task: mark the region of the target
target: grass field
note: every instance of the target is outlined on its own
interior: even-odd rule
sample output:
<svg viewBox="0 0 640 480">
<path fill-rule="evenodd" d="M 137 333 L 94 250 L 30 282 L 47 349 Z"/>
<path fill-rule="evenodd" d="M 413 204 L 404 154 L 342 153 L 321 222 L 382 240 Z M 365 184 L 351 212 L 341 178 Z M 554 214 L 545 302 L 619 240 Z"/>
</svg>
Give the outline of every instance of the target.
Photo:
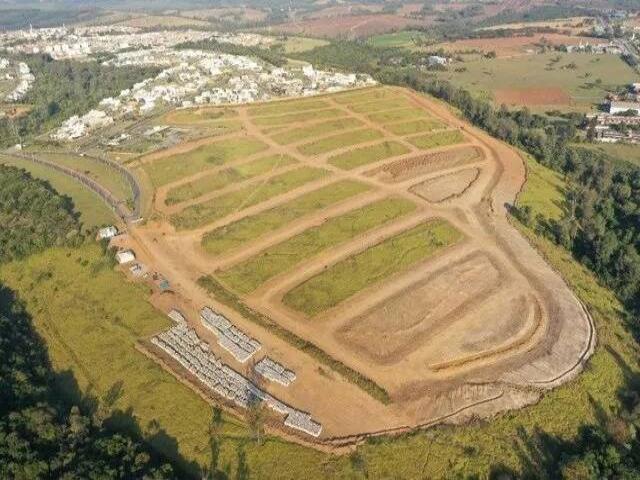
<svg viewBox="0 0 640 480">
<path fill-rule="evenodd" d="M 362 126 L 362 122 L 354 118 L 345 117 L 335 120 L 331 120 L 318 123 L 305 127 L 292 129 L 276 134 L 272 136 L 273 140 L 282 145 L 298 142 L 311 138 L 319 136 L 326 135 L 337 132 Z"/>
<path fill-rule="evenodd" d="M 75 209 L 80 215 L 80 220 L 85 228 L 113 224 L 116 219 L 115 213 L 94 193 L 71 178 L 71 177 L 42 165 L 36 164 L 27 160 L 13 158 L 0 155 L 0 163 L 11 165 L 27 170 L 33 176 L 49 182 L 53 188 L 61 194 L 70 197 L 73 202 Z"/>
<path fill-rule="evenodd" d="M 167 195 L 166 200 L 166 205 L 171 205 L 199 197 L 207 193 L 218 190 L 230 185 L 244 181 L 259 175 L 267 173 L 278 168 L 296 163 L 294 159 L 288 156 L 276 154 L 254 160 L 250 162 L 232 167 L 227 168 L 218 172 L 205 176 L 193 181 L 170 190 Z"/>
<path fill-rule="evenodd" d="M 309 155 L 317 155 L 329 152 L 341 148 L 378 139 L 384 135 L 379 131 L 367 128 L 363 129 L 339 134 L 324 138 L 302 145 L 297 148 L 302 154 Z"/>
<path fill-rule="evenodd" d="M 246 294 L 254 290 L 271 278 L 285 272 L 301 262 L 323 251 L 341 244 L 375 228 L 407 214 L 415 209 L 415 204 L 406 199 L 396 198 L 387 198 L 370 204 L 337 217 L 331 218 L 322 223 L 265 250 L 256 256 L 248 259 L 225 271 L 218 272 L 217 276 L 228 286 L 240 293 Z"/>
<path fill-rule="evenodd" d="M 558 220 L 562 217 L 564 209 L 563 205 L 565 196 L 566 185 L 561 176 L 556 172 L 544 167 L 532 159 L 528 155 L 523 154 L 527 161 L 527 188 L 523 189 L 518 198 L 518 205 L 523 206 L 529 206 L 533 212 L 544 212 L 543 216 L 547 219 Z"/>
<path fill-rule="evenodd" d="M 258 185 L 250 185 L 222 195 L 201 203 L 189 206 L 180 212 L 171 216 L 170 221 L 177 229 L 187 229 L 196 228 L 218 220 L 234 212 L 260 203 L 308 183 L 324 177 L 329 173 L 325 170 L 309 167 L 301 167 L 271 177 L 263 183 Z"/>
<path fill-rule="evenodd" d="M 327 108 L 331 105 L 326 100 L 320 99 L 308 99 L 306 100 L 282 101 L 272 102 L 262 105 L 251 107 L 249 107 L 247 111 L 251 117 L 269 116 L 280 115 L 295 113 L 302 111 L 313 110 Z"/>
<path fill-rule="evenodd" d="M 412 30 L 406 30 L 392 33 L 377 35 L 371 37 L 367 40 L 373 47 L 394 48 L 412 48 L 416 47 L 416 40 L 426 37 L 425 36 L 424 32 Z"/>
<path fill-rule="evenodd" d="M 407 140 L 420 149 L 427 149 L 450 145 L 457 144 L 463 142 L 465 139 L 462 133 L 458 130 L 448 130 L 450 131 L 445 131 L 410 137 Z"/>
<path fill-rule="evenodd" d="M 389 89 L 374 88 L 372 89 L 365 89 L 360 91 L 341 93 L 332 97 L 337 103 L 344 104 L 352 104 L 362 102 L 367 102 L 385 99 L 402 99 L 407 98 L 397 92 Z"/>
<path fill-rule="evenodd" d="M 449 80 L 454 84 L 464 87 L 482 98 L 493 99 L 495 92 L 502 89 L 559 88 L 566 92 L 570 100 L 570 104 L 528 105 L 534 111 L 545 111 L 558 108 L 565 110 L 584 112 L 592 111 L 602 101 L 608 92 L 637 80 L 637 76 L 632 69 L 616 55 L 595 55 L 575 53 L 554 53 L 531 55 L 509 58 L 487 59 L 481 58 L 456 65 L 466 71 L 459 72 L 452 69 L 445 72 L 437 72 L 438 78 Z"/>
<path fill-rule="evenodd" d="M 586 370 L 574 380 L 545 394 L 538 404 L 496 416 L 489 421 L 474 421 L 464 426 L 439 426 L 426 431 L 363 442 L 354 455 L 335 455 L 312 450 L 269 436 L 262 445 L 250 441 L 242 422 L 225 415 L 220 465 L 228 478 L 236 478 L 238 459 L 240 451 L 253 479 L 314 480 L 328 479 L 349 480 L 364 478 L 363 464 L 369 478 L 408 480 L 423 478 L 494 478 L 497 468 L 512 469 L 520 478 L 525 470 L 531 478 L 539 478 L 544 472 L 531 469 L 531 462 L 541 462 L 557 453 L 554 446 L 573 439 L 581 427 L 618 413 L 622 406 L 621 392 L 640 372 L 637 360 L 640 353 L 622 316 L 624 312 L 612 293 L 604 288 L 563 249 L 536 235 L 533 230 L 521 227 L 522 231 L 576 292 L 592 313 L 598 332 L 598 344 Z M 133 415 L 141 427 L 143 437 L 161 452 L 173 457 L 176 451 L 188 462 L 209 463 L 207 427 L 210 419 L 209 408 L 199 397 L 132 348 L 139 332 L 150 333 L 167 326 L 167 319 L 152 310 L 146 300 L 146 289 L 130 284 L 120 275 L 102 266 L 98 249 L 92 245 L 76 250 L 52 250 L 23 261 L 0 267 L 0 280 L 18 293 L 40 334 L 46 340 L 55 369 L 72 373 L 85 393 L 92 394 L 103 407 L 108 391 L 118 384 L 122 393 L 114 406 Z M 522 193 L 536 199 L 534 214 L 544 216 L 555 210 L 555 201 L 546 202 L 548 170 L 541 166 L 540 182 L 526 184 Z"/>
<path fill-rule="evenodd" d="M 364 251 L 331 266 L 321 273 L 307 280 L 290 291 L 284 296 L 283 301 L 288 306 L 309 316 L 313 316 L 335 306 L 362 290 L 394 274 L 402 271 L 434 255 L 440 250 L 461 240 L 462 234 L 446 221 L 438 219 L 425 223 L 387 239 Z"/>
<path fill-rule="evenodd" d="M 295 199 L 253 216 L 247 217 L 235 222 L 207 233 L 202 239 L 202 246 L 209 254 L 218 255 L 238 247 L 280 228 L 306 215 L 323 209 L 369 190 L 368 186 L 362 183 L 348 180 L 342 180 L 302 195 Z"/>
<path fill-rule="evenodd" d="M 173 124 L 186 125 L 212 122 L 218 124 L 222 120 L 232 119 L 237 117 L 237 111 L 229 108 L 199 108 L 197 109 L 181 109 L 172 111 L 166 114 L 163 118 L 164 122 Z"/>
<path fill-rule="evenodd" d="M 285 126 L 294 125 L 300 122 L 321 120 L 322 119 L 332 119 L 343 116 L 344 114 L 341 110 L 330 108 L 320 110 L 312 110 L 286 114 L 253 118 L 252 121 L 256 126 L 270 128 L 277 126 Z"/>
<path fill-rule="evenodd" d="M 329 158 L 327 162 L 342 169 L 349 170 L 364 165 L 382 160 L 388 158 L 408 153 L 409 149 L 400 143 L 391 141 L 386 141 L 379 144 L 358 148 L 352 150 Z"/>
<path fill-rule="evenodd" d="M 395 135 L 408 135 L 444 128 L 444 124 L 438 120 L 428 119 L 422 119 L 401 123 L 388 124 L 385 128 Z"/>
<path fill-rule="evenodd" d="M 38 157 L 67 167 L 77 171 L 83 173 L 107 189 L 118 198 L 125 201 L 132 200 L 133 194 L 130 185 L 124 177 L 118 171 L 99 161 L 86 157 L 66 153 L 58 154 L 54 154 L 38 153 Z"/>
<path fill-rule="evenodd" d="M 314 38 L 291 36 L 288 36 L 282 44 L 285 54 L 289 54 L 302 52 L 310 50 L 314 48 L 324 46 L 328 44 L 328 41 Z"/>
<path fill-rule="evenodd" d="M 393 98 L 377 100 L 366 102 L 360 102 L 347 105 L 349 109 L 357 113 L 368 113 L 400 108 L 408 108 L 412 107 L 412 104 L 407 97 L 399 97 L 397 98 Z"/>
<path fill-rule="evenodd" d="M 384 124 L 409 120 L 427 116 L 427 112 L 423 109 L 415 107 L 408 107 L 399 109 L 383 111 L 368 115 L 368 118 L 373 121 L 379 123 Z"/>
<path fill-rule="evenodd" d="M 195 174 L 207 169 L 225 164 L 243 157 L 257 153 L 266 149 L 266 145 L 258 140 L 250 138 L 234 138 L 220 141 L 199 147 L 188 152 L 158 159 L 143 166 L 155 187 L 161 186 L 182 178 Z"/>
<path fill-rule="evenodd" d="M 614 143 L 616 144 L 603 144 L 599 143 L 597 144 L 580 144 L 579 146 L 583 148 L 587 148 L 606 155 L 614 162 L 619 163 L 631 164 L 640 167 L 640 145 L 634 144 Z"/>
</svg>

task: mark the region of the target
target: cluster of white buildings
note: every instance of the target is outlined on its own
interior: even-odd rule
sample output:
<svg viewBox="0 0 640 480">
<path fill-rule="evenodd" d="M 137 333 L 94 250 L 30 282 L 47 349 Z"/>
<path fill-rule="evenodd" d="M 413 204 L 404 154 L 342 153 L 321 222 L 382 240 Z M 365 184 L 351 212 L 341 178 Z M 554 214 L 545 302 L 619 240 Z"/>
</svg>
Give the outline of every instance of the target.
<svg viewBox="0 0 640 480">
<path fill-rule="evenodd" d="M 116 119 L 135 118 L 153 113 L 157 107 L 190 107 L 196 105 L 215 105 L 248 103 L 280 97 L 298 97 L 374 84 L 373 79 L 369 76 L 317 70 L 310 65 L 293 68 L 276 67 L 253 58 L 199 50 L 177 50 L 165 47 L 122 52 L 104 63 L 115 66 L 134 65 L 152 65 L 166 67 L 155 77 L 146 79 L 123 91 L 116 97 L 103 99 L 97 109 L 84 116 L 70 118 L 51 137 L 62 141 L 75 139 L 88 135 L 93 131 L 111 124 Z"/>
<path fill-rule="evenodd" d="M 593 140 L 605 143 L 620 143 L 618 142 L 640 144 L 640 83 L 634 83 L 629 86 L 628 92 L 622 95 L 611 96 L 607 105 L 607 112 L 595 114 L 587 115 L 587 129 L 593 129 Z"/>
<path fill-rule="evenodd" d="M 255 339 L 250 337 L 231 323 L 228 319 L 207 307 L 201 309 L 201 321 L 203 325 L 214 333 L 218 339 L 218 344 L 232 355 L 239 363 L 244 363 L 261 349 L 261 344 Z"/>
<path fill-rule="evenodd" d="M 5 100 L 9 102 L 16 102 L 22 100 L 31 88 L 35 79 L 27 64 L 23 62 L 18 63 L 15 73 L 7 72 L 10 68 L 10 62 L 6 59 L 0 57 L 0 72 L 3 72 L 2 76 L 6 80 L 17 80 L 17 84 L 13 90 L 5 96 Z"/>
</svg>

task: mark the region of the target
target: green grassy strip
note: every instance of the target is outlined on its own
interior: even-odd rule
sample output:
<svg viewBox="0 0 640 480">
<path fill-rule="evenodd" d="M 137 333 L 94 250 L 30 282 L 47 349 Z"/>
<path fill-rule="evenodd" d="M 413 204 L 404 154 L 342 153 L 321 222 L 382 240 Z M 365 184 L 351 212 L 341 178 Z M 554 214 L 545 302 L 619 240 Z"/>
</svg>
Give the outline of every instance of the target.
<svg viewBox="0 0 640 480">
<path fill-rule="evenodd" d="M 344 104 L 372 101 L 391 98 L 397 98 L 402 95 L 397 92 L 387 88 L 375 88 L 373 89 L 368 89 L 359 91 L 340 93 L 333 96 L 333 98 L 337 103 Z"/>
<path fill-rule="evenodd" d="M 269 104 L 252 107 L 248 108 L 248 113 L 253 117 L 276 115 L 294 113 L 306 110 L 320 109 L 329 107 L 329 105 L 324 99 L 311 99 L 307 100 L 298 100 L 282 102 L 273 102 Z"/>
<path fill-rule="evenodd" d="M 349 180 L 342 180 L 302 195 L 288 202 L 252 216 L 247 217 L 209 232 L 203 237 L 202 246 L 209 254 L 216 255 L 226 252 L 280 228 L 306 215 L 323 209 L 369 190 L 369 187 L 365 184 Z"/>
<path fill-rule="evenodd" d="M 144 165 L 145 170 L 149 176 L 154 186 L 158 187 L 213 167 L 223 165 L 231 161 L 266 150 L 267 145 L 254 138 L 232 138 L 199 147 L 184 153 L 158 159 Z"/>
<path fill-rule="evenodd" d="M 250 308 L 238 297 L 227 289 L 210 275 L 198 279 L 198 284 L 204 288 L 219 302 L 238 312 L 242 317 L 268 330 L 273 334 L 330 368 L 377 400 L 384 404 L 388 404 L 391 401 L 387 391 L 372 380 L 337 360 L 313 343 L 302 338 L 279 325 L 270 318 Z"/>
<path fill-rule="evenodd" d="M 308 229 L 301 233 L 267 249 L 257 255 L 242 262 L 225 271 L 220 272 L 215 275 L 235 291 L 244 294 L 249 293 L 273 277 L 289 270 L 301 262 L 323 251 L 341 244 L 375 228 L 407 214 L 415 209 L 415 204 L 403 198 L 385 198 L 339 216 L 327 220 L 320 225 Z"/>
<path fill-rule="evenodd" d="M 464 142 L 465 139 L 462 133 L 458 130 L 452 130 L 448 131 L 440 132 L 411 137 L 407 139 L 412 144 L 421 149 L 427 149 L 456 144 Z"/>
<path fill-rule="evenodd" d="M 426 119 L 412 121 L 403 123 L 386 125 L 385 128 L 395 135 L 409 135 L 437 129 L 444 128 L 444 124 L 438 120 Z"/>
<path fill-rule="evenodd" d="M 349 170 L 364 165 L 408 153 L 409 149 L 400 143 L 391 141 L 386 141 L 379 144 L 355 149 L 329 158 L 328 163 L 345 170 Z"/>
<path fill-rule="evenodd" d="M 163 117 L 163 121 L 167 123 L 182 125 L 187 125 L 208 122 L 215 122 L 237 117 L 238 114 L 236 110 L 228 108 L 199 108 L 195 109 L 181 109 L 170 112 Z"/>
<path fill-rule="evenodd" d="M 444 248 L 458 242 L 463 235 L 449 223 L 441 219 L 437 219 L 419 225 L 409 230 L 387 239 L 376 245 L 335 264 L 292 289 L 284 296 L 283 301 L 288 306 L 309 316 L 315 315 L 337 305 L 358 292 L 435 254 Z"/>
<path fill-rule="evenodd" d="M 277 168 L 293 164 L 296 160 L 288 156 L 280 154 L 276 154 L 266 157 L 257 159 L 248 163 L 224 169 L 224 170 L 211 174 L 175 188 L 169 191 L 165 201 L 166 205 L 171 205 L 202 196 L 207 193 L 221 189 L 229 185 L 247 180 L 256 176 L 267 173 Z"/>
<path fill-rule="evenodd" d="M 386 98 L 381 100 L 377 100 L 369 102 L 350 104 L 347 105 L 349 109 L 357 113 L 367 113 L 378 112 L 386 110 L 395 109 L 402 107 L 409 108 L 413 106 L 406 97 L 399 95 L 395 98 Z"/>
<path fill-rule="evenodd" d="M 368 118 L 372 121 L 383 124 L 405 120 L 409 120 L 422 117 L 427 117 L 428 113 L 424 109 L 414 107 L 384 111 L 368 115 Z"/>
<path fill-rule="evenodd" d="M 328 121 L 279 133 L 273 136 L 273 140 L 282 145 L 284 145 L 328 134 L 362 126 L 362 122 L 354 118 L 345 117 L 340 119 Z"/>
<path fill-rule="evenodd" d="M 345 115 L 342 111 L 337 109 L 324 109 L 326 110 L 309 111 L 305 111 L 276 116 L 255 118 L 251 121 L 256 125 L 262 127 L 271 127 L 281 125 L 287 125 L 307 121 L 334 118 Z"/>
<path fill-rule="evenodd" d="M 205 225 L 226 216 L 235 211 L 255 205 L 292 190 L 305 184 L 319 179 L 330 173 L 325 170 L 311 167 L 301 167 L 272 177 L 260 185 L 250 185 L 235 191 L 219 196 L 208 201 L 193 205 L 170 217 L 171 222 L 177 229 L 190 229 Z"/>
<path fill-rule="evenodd" d="M 309 155 L 316 155 L 328 152 L 336 149 L 370 141 L 383 137 L 382 133 L 376 130 L 364 129 L 340 134 L 318 140 L 298 147 L 298 149 L 302 154 Z"/>
</svg>

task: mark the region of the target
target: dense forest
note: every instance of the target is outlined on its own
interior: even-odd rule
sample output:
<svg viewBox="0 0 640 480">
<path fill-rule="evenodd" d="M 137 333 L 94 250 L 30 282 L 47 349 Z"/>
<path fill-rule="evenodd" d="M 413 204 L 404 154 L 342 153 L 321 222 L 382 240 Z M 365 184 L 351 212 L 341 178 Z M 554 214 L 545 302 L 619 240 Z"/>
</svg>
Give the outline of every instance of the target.
<svg viewBox="0 0 640 480">
<path fill-rule="evenodd" d="M 0 228 L 0 263 L 21 258 L 51 246 L 67 244 L 80 241 L 80 225 L 71 200 L 67 197 L 60 196 L 47 182 L 34 178 L 24 170 L 8 166 L 0 165 Z"/>
<path fill-rule="evenodd" d="M 10 146 L 58 125 L 71 116 L 85 113 L 96 106 L 103 98 L 118 95 L 121 91 L 146 78 L 156 75 L 160 70 L 155 67 L 116 67 L 102 65 L 94 61 L 83 62 L 71 60 L 54 61 L 47 55 L 29 55 L 24 58 L 36 78 L 33 86 L 23 101 L 33 107 L 28 114 L 16 119 L 0 118 L 0 146 Z"/>
<path fill-rule="evenodd" d="M 50 365 L 45 345 L 34 329 L 30 317 L 10 290 L 0 284 L 0 402 L 0 479 L 41 479 L 55 478 L 84 479 L 137 478 L 162 479 L 174 477 L 172 468 L 158 459 L 141 443 L 127 434 L 109 431 L 105 426 L 110 423 L 108 415 L 98 412 L 89 413 L 66 401 L 69 397 L 56 390 L 57 374 Z M 28 255 L 52 246 L 76 241 L 79 237 L 79 226 L 77 216 L 69 199 L 61 196 L 45 182 L 34 179 L 24 171 L 13 167 L 0 166 L 0 222 L 3 227 L 0 231 L 0 263 Z"/>
<path fill-rule="evenodd" d="M 460 110 L 469 121 L 501 139 L 529 153 L 542 164 L 566 175 L 570 189 L 567 193 L 564 218 L 560 222 L 542 223 L 537 227 L 572 252 L 576 258 L 594 271 L 602 281 L 616 292 L 631 312 L 640 312 L 640 169 L 613 164 L 593 151 L 574 146 L 577 128 L 583 120 L 582 115 L 571 114 L 558 117 L 531 114 L 526 108 L 514 111 L 504 107 L 496 108 L 488 101 L 476 98 L 467 91 L 441 80 L 418 68 L 415 53 L 405 53 L 399 49 L 374 48 L 364 43 L 342 41 L 301 53 L 299 57 L 317 64 L 369 73 L 382 83 L 402 85 L 430 94 L 449 103 Z M 514 210 L 522 220 L 537 221 L 527 218 L 527 213 Z"/>
</svg>

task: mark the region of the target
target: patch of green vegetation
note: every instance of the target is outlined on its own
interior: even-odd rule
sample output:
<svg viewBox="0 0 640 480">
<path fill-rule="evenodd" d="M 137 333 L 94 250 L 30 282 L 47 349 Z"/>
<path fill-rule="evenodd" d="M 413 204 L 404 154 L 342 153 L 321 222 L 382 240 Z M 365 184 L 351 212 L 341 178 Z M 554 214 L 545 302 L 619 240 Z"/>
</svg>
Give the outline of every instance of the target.
<svg viewBox="0 0 640 480">
<path fill-rule="evenodd" d="M 310 143 L 299 146 L 297 150 L 306 155 L 317 155 L 341 148 L 378 139 L 384 135 L 378 130 L 365 128 L 360 130 L 339 134 L 321 139 Z"/>
<path fill-rule="evenodd" d="M 209 232 L 203 237 L 202 246 L 209 254 L 216 255 L 232 250 L 271 232 L 283 227 L 289 223 L 309 214 L 323 209 L 369 190 L 369 187 L 365 184 L 349 180 L 342 180 L 302 195 L 281 205 L 252 216 L 247 217 Z"/>
<path fill-rule="evenodd" d="M 420 149 L 427 149 L 462 143 L 465 139 L 462 133 L 458 130 L 448 130 L 450 131 L 445 131 L 410 137 L 407 140 Z"/>
<path fill-rule="evenodd" d="M 261 105 L 247 108 L 250 116 L 255 117 L 291 114 L 308 110 L 315 110 L 327 108 L 331 105 L 325 100 L 321 99 L 308 99 L 304 100 L 282 101 L 271 102 Z"/>
<path fill-rule="evenodd" d="M 346 130 L 362 126 L 362 122 L 354 118 L 348 117 L 332 120 L 311 125 L 306 127 L 297 128 L 278 133 L 272 136 L 273 140 L 280 144 L 284 145 L 336 132 L 340 132 Z"/>
<path fill-rule="evenodd" d="M 259 175 L 265 174 L 278 168 L 296 163 L 296 160 L 288 156 L 279 154 L 275 154 L 267 157 L 257 159 L 250 162 L 232 167 L 216 172 L 170 190 L 168 193 L 165 201 L 167 205 L 171 205 L 183 202 L 223 188 L 230 185 L 244 181 Z"/>
<path fill-rule="evenodd" d="M 267 249 L 227 270 L 216 273 L 217 277 L 237 292 L 244 294 L 251 292 L 270 279 L 289 270 L 301 262 L 325 250 L 334 247 L 407 214 L 415 209 L 415 204 L 403 198 L 385 198 L 337 217 L 331 218 L 322 223 Z"/>
<path fill-rule="evenodd" d="M 305 184 L 325 177 L 329 172 L 325 170 L 305 166 L 271 177 L 260 185 L 250 185 L 234 191 L 219 196 L 207 201 L 190 206 L 170 217 L 171 222 L 177 229 L 190 229 L 202 226 L 224 217 L 235 211 L 241 210 L 260 203 L 299 187 Z"/>
<path fill-rule="evenodd" d="M 400 143 L 392 141 L 386 141 L 379 144 L 365 147 L 357 148 L 329 158 L 327 162 L 342 169 L 348 170 L 385 159 L 409 153 L 409 149 Z"/>
<path fill-rule="evenodd" d="M 425 36 L 424 32 L 412 30 L 405 30 L 405 31 L 376 35 L 371 37 L 367 40 L 373 47 L 392 48 L 411 48 L 416 47 Z"/>
<path fill-rule="evenodd" d="M 616 164 L 631 164 L 640 167 L 640 145 L 636 144 L 614 143 L 605 144 L 601 143 L 596 144 L 579 144 L 580 148 L 590 149 L 600 153 L 607 157 Z"/>
<path fill-rule="evenodd" d="M 610 91 L 617 91 L 619 87 L 638 80 L 634 70 L 616 55 L 593 55 L 581 53 L 568 53 L 554 52 L 534 55 L 527 55 L 505 58 L 489 59 L 482 57 L 459 64 L 457 68 L 435 73 L 439 79 L 449 81 L 453 84 L 467 89 L 479 98 L 493 99 L 495 91 L 500 89 L 559 88 L 567 92 L 571 100 L 571 104 L 561 105 L 562 110 L 585 112 L 593 111 Z M 537 112 L 560 107 L 560 105 L 524 105 Z"/>
<path fill-rule="evenodd" d="M 67 196 L 72 200 L 74 208 L 80 215 L 79 219 L 85 229 L 90 229 L 97 226 L 112 224 L 116 221 L 116 215 L 94 192 L 83 186 L 71 177 L 60 172 L 39 164 L 26 160 L 0 155 L 0 163 L 7 165 L 11 165 L 27 170 L 32 176 L 46 181 L 59 193 Z"/>
<path fill-rule="evenodd" d="M 423 109 L 416 107 L 410 107 L 408 108 L 403 108 L 379 112 L 368 115 L 368 118 L 373 121 L 379 123 L 384 124 L 414 119 L 428 116 L 428 113 Z"/>
<path fill-rule="evenodd" d="M 288 36 L 282 44 L 285 55 L 286 54 L 298 53 L 310 50 L 314 48 L 324 46 L 329 44 L 329 42 L 325 40 L 313 38 L 305 37 Z"/>
<path fill-rule="evenodd" d="M 441 219 L 437 219 L 422 224 L 385 240 L 378 244 L 333 265 L 322 272 L 310 278 L 285 294 L 283 300 L 284 304 L 311 317 L 337 305 L 362 290 L 412 266 L 434 255 L 444 248 L 454 244 L 462 239 L 462 234 L 449 223 Z"/>
<path fill-rule="evenodd" d="M 145 170 L 156 188 L 174 181 L 214 167 L 223 165 L 240 158 L 254 154 L 267 149 L 267 145 L 254 138 L 239 137 L 222 140 L 206 145 L 204 145 L 184 153 L 158 159 L 144 165 Z"/>
<path fill-rule="evenodd" d="M 333 98 L 337 103 L 344 104 L 375 101 L 386 99 L 396 99 L 407 98 L 401 94 L 389 88 L 383 87 L 375 87 L 373 88 L 369 88 L 352 92 L 351 91 L 334 95 Z"/>
<path fill-rule="evenodd" d="M 38 151 L 37 156 L 83 173 L 110 191 L 115 196 L 119 199 L 126 201 L 132 201 L 133 197 L 133 193 L 130 185 L 121 173 L 113 168 L 104 163 L 85 156 L 75 155 L 67 153 L 55 154 L 39 153 Z"/>
<path fill-rule="evenodd" d="M 357 113 L 368 113 L 377 112 L 401 108 L 412 108 L 413 106 L 407 97 L 399 96 L 396 98 L 386 98 L 381 100 L 353 103 L 347 104 L 348 108 Z"/>
<path fill-rule="evenodd" d="M 238 112 L 234 109 L 230 108 L 198 108 L 180 109 L 170 112 L 163 117 L 163 122 L 172 124 L 183 125 L 214 122 L 213 123 L 224 125 L 223 120 L 232 119 L 236 118 L 238 116 Z"/>
<path fill-rule="evenodd" d="M 238 297 L 223 286 L 213 276 L 207 276 L 199 279 L 198 283 L 210 293 L 218 301 L 239 313 L 244 318 L 266 329 L 291 345 L 309 355 L 317 361 L 327 366 L 347 380 L 357 386 L 377 400 L 385 404 L 389 403 L 390 399 L 387 391 L 370 379 L 336 359 L 313 343 L 298 336 L 294 333 L 282 327 L 270 318 L 250 308 Z M 299 474 L 308 476 L 309 472 L 305 466 L 305 461 L 296 466 L 301 469 Z M 265 478 L 272 478 L 275 473 L 269 472 Z M 276 449 L 273 453 L 275 459 L 280 454 Z M 288 478 L 300 478 L 294 474 Z M 344 470 L 344 475 L 349 475 L 348 470 Z M 336 470 L 331 470 L 333 474 L 338 474 Z M 318 479 L 327 477 L 320 475 Z"/>
<path fill-rule="evenodd" d="M 444 128 L 445 126 L 443 123 L 437 120 L 427 119 L 423 119 L 402 123 L 390 124 L 384 127 L 395 135 L 408 135 Z"/>
<path fill-rule="evenodd" d="M 526 186 L 518 197 L 518 205 L 521 207 L 528 207 L 534 219 L 539 215 L 548 220 L 560 220 L 563 216 L 566 186 L 564 181 L 559 173 L 544 167 L 524 153 L 523 155 L 526 160 L 527 174 L 527 181 Z"/>
<path fill-rule="evenodd" d="M 277 126 L 283 126 L 308 121 L 314 121 L 324 119 L 332 119 L 343 116 L 345 114 L 340 110 L 332 108 L 328 108 L 328 109 L 305 111 L 293 113 L 288 114 L 254 118 L 252 121 L 256 126 L 271 128 Z"/>
</svg>

